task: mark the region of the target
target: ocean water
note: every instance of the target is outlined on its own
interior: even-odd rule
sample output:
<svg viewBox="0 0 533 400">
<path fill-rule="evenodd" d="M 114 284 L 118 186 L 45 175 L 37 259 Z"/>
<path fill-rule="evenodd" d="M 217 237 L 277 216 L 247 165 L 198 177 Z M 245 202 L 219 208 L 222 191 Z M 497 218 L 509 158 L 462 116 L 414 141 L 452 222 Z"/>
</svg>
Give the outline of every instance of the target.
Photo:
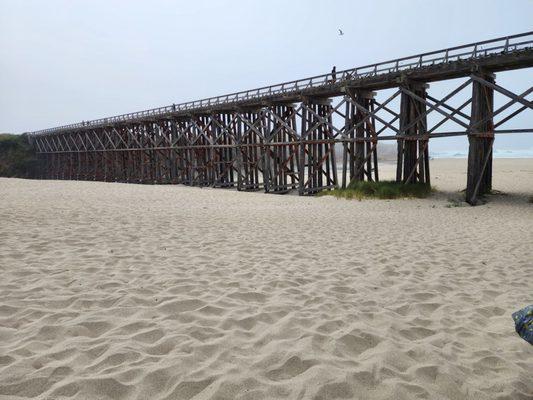
<svg viewBox="0 0 533 400">
<path fill-rule="evenodd" d="M 520 150 L 493 149 L 493 158 L 533 158 L 533 148 L 528 149 Z M 465 151 L 453 151 L 431 152 L 430 150 L 430 157 L 435 158 L 467 158 L 469 152 Z"/>
</svg>

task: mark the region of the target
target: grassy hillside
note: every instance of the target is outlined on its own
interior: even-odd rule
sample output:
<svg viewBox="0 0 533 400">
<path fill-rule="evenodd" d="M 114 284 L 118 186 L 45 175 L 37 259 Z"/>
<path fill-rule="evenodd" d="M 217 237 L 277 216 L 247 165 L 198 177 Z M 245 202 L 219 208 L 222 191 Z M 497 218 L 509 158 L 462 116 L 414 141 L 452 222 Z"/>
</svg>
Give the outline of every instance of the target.
<svg viewBox="0 0 533 400">
<path fill-rule="evenodd" d="M 5 134 L 0 134 L 0 176 L 8 177 L 31 178 L 35 176 L 37 165 L 37 159 L 34 151 L 29 143 L 27 135 Z"/>
</svg>

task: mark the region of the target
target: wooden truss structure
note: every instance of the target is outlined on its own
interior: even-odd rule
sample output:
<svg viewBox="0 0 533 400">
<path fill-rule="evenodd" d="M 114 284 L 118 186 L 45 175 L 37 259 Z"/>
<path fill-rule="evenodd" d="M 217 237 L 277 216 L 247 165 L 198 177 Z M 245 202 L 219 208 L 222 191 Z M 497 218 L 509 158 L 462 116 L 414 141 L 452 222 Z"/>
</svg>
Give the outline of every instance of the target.
<svg viewBox="0 0 533 400">
<path fill-rule="evenodd" d="M 472 205 L 492 188 L 492 147 L 495 133 L 533 132 L 533 128 L 509 129 L 501 126 L 533 107 L 530 97 L 533 87 L 529 86 L 519 95 L 495 83 L 495 71 L 533 67 L 532 32 L 372 65 L 344 71 L 334 76 L 326 75 L 250 91 L 164 108 L 35 132 L 30 136 L 41 161 L 41 178 L 46 179 L 67 179 L 159 184 L 180 184 L 282 193 L 296 189 L 300 195 L 309 195 L 337 187 L 346 187 L 353 181 L 379 180 L 378 155 L 380 141 L 391 140 L 397 142 L 397 182 L 430 184 L 429 141 L 433 138 L 464 135 L 468 137 L 469 149 L 466 198 Z M 429 83 L 462 77 L 464 81 L 447 94 L 438 98 L 432 95 Z M 378 101 L 379 90 L 393 90 L 387 99 Z M 495 107 L 494 94 L 506 99 L 501 106 Z M 454 100 L 462 96 L 461 104 L 454 106 Z M 486 47 L 483 51 L 477 50 L 480 43 Z M 452 123 L 456 130 L 445 130 Z"/>
</svg>

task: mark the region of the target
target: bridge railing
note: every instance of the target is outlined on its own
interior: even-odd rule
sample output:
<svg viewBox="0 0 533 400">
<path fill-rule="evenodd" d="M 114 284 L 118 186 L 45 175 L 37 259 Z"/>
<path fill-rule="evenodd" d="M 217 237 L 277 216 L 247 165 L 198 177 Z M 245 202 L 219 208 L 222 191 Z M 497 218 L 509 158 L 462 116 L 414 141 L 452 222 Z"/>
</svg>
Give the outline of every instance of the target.
<svg viewBox="0 0 533 400">
<path fill-rule="evenodd" d="M 533 31 L 525 33 L 488 40 L 410 56 L 340 71 L 282 83 L 244 91 L 187 102 L 105 118 L 77 123 L 33 132 L 33 134 L 44 134 L 86 127 L 95 127 L 152 117 L 160 117 L 178 112 L 200 110 L 216 106 L 237 103 L 244 103 L 251 100 L 264 99 L 274 96 L 285 94 L 293 94 L 308 89 L 321 87 L 393 73 L 463 60 L 469 60 L 518 51 L 533 47 Z"/>
</svg>

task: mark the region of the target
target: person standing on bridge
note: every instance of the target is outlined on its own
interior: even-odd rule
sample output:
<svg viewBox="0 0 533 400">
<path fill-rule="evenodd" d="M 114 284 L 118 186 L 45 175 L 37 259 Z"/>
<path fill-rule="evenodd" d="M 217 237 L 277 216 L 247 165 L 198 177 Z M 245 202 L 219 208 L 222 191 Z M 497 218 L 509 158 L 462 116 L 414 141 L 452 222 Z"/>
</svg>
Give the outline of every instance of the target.
<svg viewBox="0 0 533 400">
<path fill-rule="evenodd" d="M 333 66 L 331 73 L 332 77 L 332 82 L 335 83 L 336 81 L 336 66 Z"/>
</svg>

